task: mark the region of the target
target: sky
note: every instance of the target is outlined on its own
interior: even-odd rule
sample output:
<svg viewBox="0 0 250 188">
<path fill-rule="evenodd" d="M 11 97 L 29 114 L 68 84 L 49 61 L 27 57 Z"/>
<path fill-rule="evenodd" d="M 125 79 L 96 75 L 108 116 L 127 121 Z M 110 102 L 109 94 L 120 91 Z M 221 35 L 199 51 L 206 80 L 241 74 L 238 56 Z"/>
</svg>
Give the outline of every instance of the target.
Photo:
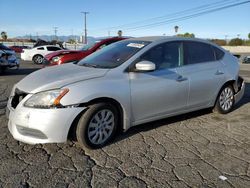
<svg viewBox="0 0 250 188">
<path fill-rule="evenodd" d="M 158 0 L 71 0 L 0 0 L 0 31 L 6 31 L 9 37 L 13 37 L 27 35 L 54 35 L 54 27 L 57 27 L 57 35 L 82 35 L 84 28 L 84 15 L 80 12 L 85 11 L 90 12 L 87 16 L 87 22 L 88 36 L 101 37 L 110 35 L 115 36 L 120 28 L 123 32 L 123 35 L 136 37 L 141 36 L 166 35 L 175 35 L 174 27 L 179 26 L 178 33 L 186 33 L 184 32 L 194 33 L 196 37 L 205 38 L 234 38 L 238 36 L 241 38 L 247 38 L 248 33 L 250 33 L 250 1 L 248 3 L 195 17 L 188 19 L 182 19 L 183 16 L 188 17 L 201 11 L 212 10 L 208 7 L 217 8 L 224 5 L 244 2 L 245 0 Z M 160 22 L 160 25 L 155 24 Z"/>
</svg>

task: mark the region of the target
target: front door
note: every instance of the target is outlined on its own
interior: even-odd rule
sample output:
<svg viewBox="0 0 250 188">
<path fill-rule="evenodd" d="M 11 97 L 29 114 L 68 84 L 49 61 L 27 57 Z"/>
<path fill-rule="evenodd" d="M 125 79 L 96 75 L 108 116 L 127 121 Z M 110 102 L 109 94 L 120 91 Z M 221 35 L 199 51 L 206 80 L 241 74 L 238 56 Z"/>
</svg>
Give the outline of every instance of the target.
<svg viewBox="0 0 250 188">
<path fill-rule="evenodd" d="M 181 42 L 168 42 L 154 47 L 141 56 L 136 62 L 140 61 L 145 60 L 153 62 L 156 66 L 156 70 L 151 72 L 138 72 L 134 71 L 129 73 L 130 84 L 131 92 L 131 103 L 133 116 L 134 120 L 134 124 L 138 124 L 145 121 L 152 119 L 157 119 L 157 117 L 162 117 L 176 112 L 183 109 L 187 106 L 187 102 L 189 86 L 188 80 L 184 79 L 178 74 L 176 70 L 179 66 L 183 64 L 183 46 Z"/>
</svg>

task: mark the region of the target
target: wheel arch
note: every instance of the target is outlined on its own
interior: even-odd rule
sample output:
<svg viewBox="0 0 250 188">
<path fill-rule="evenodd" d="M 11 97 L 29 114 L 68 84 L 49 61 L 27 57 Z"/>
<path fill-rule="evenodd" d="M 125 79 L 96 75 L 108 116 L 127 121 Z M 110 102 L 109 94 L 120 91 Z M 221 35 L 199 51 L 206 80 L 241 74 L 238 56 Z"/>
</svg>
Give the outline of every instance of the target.
<svg viewBox="0 0 250 188">
<path fill-rule="evenodd" d="M 233 87 L 235 93 L 236 91 L 237 93 L 237 81 L 233 79 L 231 79 L 229 80 L 223 84 L 217 93 L 216 97 L 213 103 L 213 107 L 214 107 L 217 101 L 219 95 L 221 91 L 225 86 L 230 85 Z"/>
<path fill-rule="evenodd" d="M 76 133 L 77 124 L 83 113 L 85 113 L 88 109 L 88 107 L 88 106 L 99 103 L 107 103 L 111 104 L 117 109 L 119 116 L 119 121 L 118 125 L 119 125 L 117 129 L 118 132 L 123 130 L 124 120 L 124 110 L 121 104 L 116 100 L 112 98 L 106 97 L 99 97 L 101 98 L 96 98 L 91 100 L 88 102 L 79 104 L 79 107 L 87 107 L 87 108 L 86 108 L 76 116 L 72 123 L 68 132 L 68 134 L 67 138 L 71 140 L 76 141 L 76 137 L 75 133 Z"/>
<path fill-rule="evenodd" d="M 43 58 L 45 57 L 41 54 L 34 54 L 32 57 L 32 62 L 35 56 L 42 56 Z"/>
</svg>

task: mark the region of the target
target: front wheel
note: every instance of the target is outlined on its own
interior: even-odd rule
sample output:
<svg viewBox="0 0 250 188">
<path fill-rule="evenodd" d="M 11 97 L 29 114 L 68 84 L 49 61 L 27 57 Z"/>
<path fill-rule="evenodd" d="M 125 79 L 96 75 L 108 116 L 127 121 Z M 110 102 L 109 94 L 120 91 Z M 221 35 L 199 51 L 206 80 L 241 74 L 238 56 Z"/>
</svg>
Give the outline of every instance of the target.
<svg viewBox="0 0 250 188">
<path fill-rule="evenodd" d="M 44 59 L 42 55 L 35 55 L 32 59 L 35 64 L 42 64 L 43 63 L 43 59 Z"/>
<path fill-rule="evenodd" d="M 235 100 L 234 97 L 234 90 L 232 86 L 230 85 L 226 85 L 228 86 L 223 87 L 220 92 L 217 99 L 214 109 L 218 112 L 224 114 L 225 114 L 231 111 L 233 108 Z"/>
<path fill-rule="evenodd" d="M 118 124 L 118 115 L 117 110 L 113 105 L 106 103 L 100 103 L 92 105 L 91 105 L 87 111 L 82 115 L 79 121 L 77 126 L 76 133 L 77 141 L 82 145 L 89 148 L 98 148 L 102 147 L 108 143 L 114 136 L 116 132 Z"/>
</svg>

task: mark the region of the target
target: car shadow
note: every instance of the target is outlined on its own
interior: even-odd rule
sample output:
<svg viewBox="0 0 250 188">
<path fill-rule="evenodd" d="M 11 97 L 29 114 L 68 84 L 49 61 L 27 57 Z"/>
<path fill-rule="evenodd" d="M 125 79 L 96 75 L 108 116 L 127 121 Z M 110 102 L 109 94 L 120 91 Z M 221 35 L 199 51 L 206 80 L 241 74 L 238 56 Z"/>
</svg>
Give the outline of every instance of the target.
<svg viewBox="0 0 250 188">
<path fill-rule="evenodd" d="M 208 114 L 212 112 L 212 109 L 210 108 L 206 109 L 205 109 L 197 111 L 184 114 L 176 116 L 163 119 L 147 123 L 146 123 L 132 127 L 127 131 L 123 133 L 123 132 L 119 134 L 118 135 L 115 139 L 115 140 L 110 143 L 111 146 L 112 144 L 128 138 L 134 135 L 142 132 L 146 132 L 157 128 L 163 126 L 167 126 L 172 124 L 175 123 L 190 119 L 191 119 L 204 115 Z"/>
<path fill-rule="evenodd" d="M 245 83 L 245 91 L 242 99 L 236 104 L 234 109 L 237 109 L 246 104 L 250 102 L 250 83 Z"/>
<path fill-rule="evenodd" d="M 17 75 L 27 75 L 31 73 L 40 69 L 41 68 L 22 68 L 18 69 L 7 69 L 5 72 L 1 73 L 0 72 L 0 76 L 4 76 Z"/>
<path fill-rule="evenodd" d="M 146 132 L 157 128 L 163 126 L 170 125 L 174 123 L 180 122 L 185 120 L 189 120 L 200 116 L 212 113 L 212 108 L 207 108 L 209 109 L 205 109 L 188 113 L 160 120 L 147 123 L 132 127 L 126 132 L 125 133 L 121 133 L 116 137 L 114 141 L 109 144 L 112 145 L 112 144 L 128 138 L 134 135 L 142 132 Z M 235 107 L 234 110 L 235 110 L 246 104 L 250 102 L 250 83 L 246 83 L 245 88 L 245 92 L 243 97 Z"/>
</svg>

